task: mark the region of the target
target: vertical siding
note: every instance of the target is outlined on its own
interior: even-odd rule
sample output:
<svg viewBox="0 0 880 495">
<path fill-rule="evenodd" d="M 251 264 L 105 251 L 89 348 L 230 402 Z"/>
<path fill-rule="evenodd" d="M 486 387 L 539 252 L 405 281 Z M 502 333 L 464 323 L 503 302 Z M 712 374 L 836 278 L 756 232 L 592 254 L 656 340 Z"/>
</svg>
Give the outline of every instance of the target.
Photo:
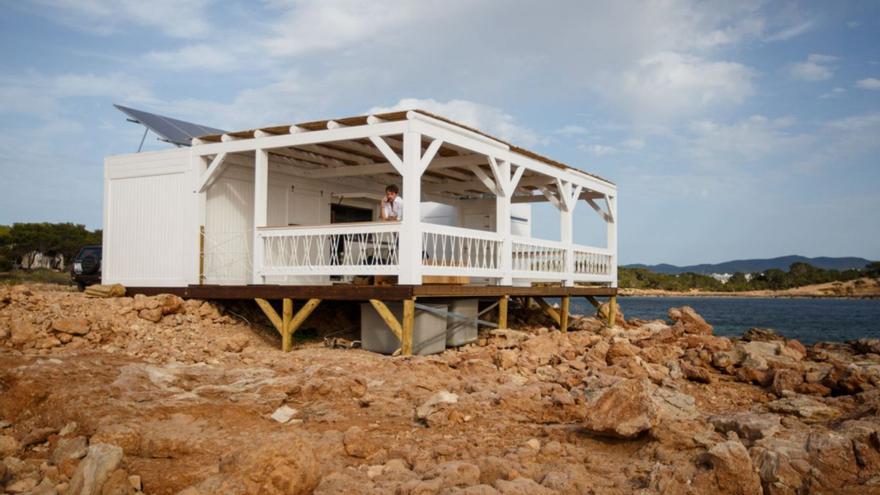
<svg viewBox="0 0 880 495">
<path fill-rule="evenodd" d="M 188 198 L 187 175 L 183 172 L 138 177 L 110 178 L 108 189 L 107 221 L 104 232 L 106 239 L 104 257 L 103 277 L 105 282 L 139 286 L 184 286 L 186 264 L 192 255 L 187 245 L 191 237 L 187 229 L 187 215 L 183 213 L 189 209 Z"/>
<path fill-rule="evenodd" d="M 250 284 L 252 274 L 251 269 L 253 234 L 254 183 L 233 178 L 225 174 L 208 189 L 206 204 L 206 239 L 205 248 L 206 256 L 211 258 L 210 262 L 206 261 L 206 283 L 223 284 Z"/>
</svg>

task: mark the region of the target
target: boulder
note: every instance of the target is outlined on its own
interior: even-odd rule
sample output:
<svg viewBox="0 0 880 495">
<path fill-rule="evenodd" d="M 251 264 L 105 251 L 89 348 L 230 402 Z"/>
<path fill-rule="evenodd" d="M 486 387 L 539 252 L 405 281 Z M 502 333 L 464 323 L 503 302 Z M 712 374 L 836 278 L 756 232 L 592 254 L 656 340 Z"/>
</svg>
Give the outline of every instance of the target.
<svg viewBox="0 0 880 495">
<path fill-rule="evenodd" d="M 122 449 L 114 445 L 99 443 L 89 445 L 86 457 L 81 461 L 72 478 L 66 493 L 68 495 L 100 495 L 103 486 L 113 472 L 119 468 L 123 455 Z"/>
<path fill-rule="evenodd" d="M 753 341 L 758 342 L 785 341 L 785 337 L 778 334 L 775 330 L 767 328 L 751 328 L 744 333 L 742 339 L 749 342 Z"/>
<path fill-rule="evenodd" d="M 719 443 L 710 448 L 707 454 L 708 461 L 713 468 L 714 477 L 718 488 L 726 494 L 749 495 L 762 493 L 761 479 L 753 467 L 749 453 L 740 441 L 731 440 Z"/>
<path fill-rule="evenodd" d="M 663 420 L 680 420 L 693 418 L 697 414 L 693 397 L 667 388 L 656 387 L 647 379 L 624 379 L 609 387 L 596 396 L 588 403 L 584 416 L 584 426 L 587 430 L 602 435 L 628 439 L 636 437 L 659 424 Z"/>
<path fill-rule="evenodd" d="M 22 448 L 20 442 L 10 435 L 0 435 L 0 459 L 2 459 L 15 454 Z"/>
<path fill-rule="evenodd" d="M 87 441 L 84 436 L 66 438 L 64 437 L 59 439 L 50 457 L 50 461 L 55 465 L 59 465 L 64 461 L 72 459 L 80 459 L 86 455 L 88 450 Z"/>
<path fill-rule="evenodd" d="M 44 428 L 37 428 L 30 430 L 27 434 L 22 437 L 20 441 L 23 448 L 30 447 L 28 446 L 45 443 L 51 435 L 57 432 L 57 429 L 49 427 Z"/>
<path fill-rule="evenodd" d="M 211 495 L 221 493 L 231 495 L 259 494 L 270 495 L 303 495 L 312 493 L 318 484 L 320 469 L 312 447 L 297 435 L 285 434 L 261 438 L 259 445 L 247 446 L 224 456 L 220 461 L 218 473 L 181 492 L 190 495 Z"/>
<path fill-rule="evenodd" d="M 176 314 L 184 311 L 184 303 L 183 299 L 175 295 L 169 294 L 161 294 L 156 297 L 163 315 Z"/>
<path fill-rule="evenodd" d="M 610 345 L 605 357 L 608 364 L 611 365 L 619 364 L 637 355 L 640 349 L 634 345 L 630 344 L 628 340 L 615 338 Z"/>
<path fill-rule="evenodd" d="M 440 391 L 433 395 L 419 406 L 415 409 L 415 419 L 420 421 L 430 426 L 444 424 L 447 420 L 446 408 L 450 405 L 458 402 L 458 395 L 447 391 Z"/>
<path fill-rule="evenodd" d="M 494 356 L 494 362 L 499 368 L 504 369 L 508 369 L 516 365 L 518 357 L 518 352 L 513 349 L 499 349 Z"/>
<path fill-rule="evenodd" d="M 668 313 L 668 317 L 674 322 L 673 329 L 680 329 L 686 334 L 711 334 L 713 329 L 712 325 L 708 324 L 694 309 L 688 306 L 684 306 L 679 308 L 671 308 Z"/>
<path fill-rule="evenodd" d="M 138 316 L 142 319 L 153 322 L 153 323 L 157 323 L 161 320 L 163 316 L 162 309 L 158 307 L 154 308 L 147 308 L 143 309 L 138 312 Z"/>
<path fill-rule="evenodd" d="M 123 469 L 118 469 L 112 472 L 102 487 L 100 495 L 135 495 L 136 491 L 130 482 L 128 473 Z"/>
<path fill-rule="evenodd" d="M 855 352 L 862 354 L 868 354 L 868 353 L 880 355 L 880 339 L 876 338 L 861 338 L 861 339 L 846 341 L 852 347 Z"/>
<path fill-rule="evenodd" d="M 85 335 L 89 333 L 90 327 L 88 320 L 81 318 L 64 318 L 62 319 L 57 319 L 52 321 L 51 327 L 53 331 L 73 335 Z"/>
<path fill-rule="evenodd" d="M 681 370 L 684 376 L 689 380 L 708 384 L 713 382 L 714 378 L 710 370 L 702 366 L 696 366 L 686 361 L 681 361 L 680 364 Z"/>
<path fill-rule="evenodd" d="M 781 429 L 780 416 L 773 414 L 765 414 L 742 412 L 709 417 L 709 421 L 718 432 L 725 435 L 730 432 L 735 432 L 740 440 L 748 447 L 754 442 L 763 438 L 767 438 L 777 433 Z"/>
<path fill-rule="evenodd" d="M 771 389 L 777 396 L 781 397 L 785 396 L 785 392 L 794 391 L 804 383 L 803 373 L 788 369 L 780 369 L 775 371 Z"/>
<path fill-rule="evenodd" d="M 784 414 L 788 414 L 797 416 L 807 423 L 814 423 L 834 420 L 841 415 L 841 410 L 827 405 L 820 400 L 809 396 L 801 395 L 784 398 L 767 403 L 767 407 L 772 411 Z"/>
<path fill-rule="evenodd" d="M 343 443 L 346 453 L 352 457 L 365 458 L 372 454 L 377 448 L 370 443 L 366 433 L 359 426 L 351 426 L 344 434 L 343 439 Z"/>
<path fill-rule="evenodd" d="M 17 319 L 10 321 L 10 335 L 9 339 L 13 346 L 19 347 L 32 342 L 37 338 L 38 333 L 36 328 L 30 321 Z"/>
</svg>

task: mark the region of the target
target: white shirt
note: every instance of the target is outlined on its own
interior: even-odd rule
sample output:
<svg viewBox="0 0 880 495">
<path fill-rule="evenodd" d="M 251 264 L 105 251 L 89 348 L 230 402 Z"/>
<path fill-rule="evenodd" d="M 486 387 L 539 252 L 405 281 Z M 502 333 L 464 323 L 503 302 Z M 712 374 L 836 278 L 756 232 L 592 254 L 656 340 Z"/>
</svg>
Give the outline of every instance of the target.
<svg viewBox="0 0 880 495">
<path fill-rule="evenodd" d="M 383 213 L 386 218 L 391 219 L 402 220 L 403 214 L 403 201 L 401 197 L 397 195 L 391 204 L 387 200 L 383 199 L 382 203 Z"/>
</svg>

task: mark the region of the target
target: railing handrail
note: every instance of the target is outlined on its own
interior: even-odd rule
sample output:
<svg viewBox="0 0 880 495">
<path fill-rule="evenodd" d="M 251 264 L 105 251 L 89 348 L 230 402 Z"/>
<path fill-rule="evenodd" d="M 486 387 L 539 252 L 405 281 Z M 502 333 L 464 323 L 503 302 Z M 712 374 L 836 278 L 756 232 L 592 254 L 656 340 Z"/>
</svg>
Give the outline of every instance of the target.
<svg viewBox="0 0 880 495">
<path fill-rule="evenodd" d="M 535 246 L 560 249 L 565 249 L 567 246 L 563 243 L 559 241 L 552 241 L 543 239 L 520 236 L 512 236 L 512 242 L 517 243 L 526 244 L 530 244 Z"/>
<path fill-rule="evenodd" d="M 398 222 L 348 222 L 346 223 L 338 223 L 317 225 L 276 227 L 260 227 L 256 230 L 263 236 L 266 237 L 290 235 L 309 235 L 317 233 L 331 233 L 354 234 L 371 233 L 400 232 L 402 223 Z"/>
<path fill-rule="evenodd" d="M 421 223 L 423 233 L 428 233 L 441 234 L 462 237 L 468 237 L 476 239 L 481 239 L 493 241 L 501 241 L 502 237 L 495 232 L 475 229 L 427 223 Z"/>
<path fill-rule="evenodd" d="M 582 252 L 586 252 L 595 254 L 612 255 L 611 250 L 604 248 L 592 246 L 573 244 L 572 247 L 575 253 Z"/>
</svg>

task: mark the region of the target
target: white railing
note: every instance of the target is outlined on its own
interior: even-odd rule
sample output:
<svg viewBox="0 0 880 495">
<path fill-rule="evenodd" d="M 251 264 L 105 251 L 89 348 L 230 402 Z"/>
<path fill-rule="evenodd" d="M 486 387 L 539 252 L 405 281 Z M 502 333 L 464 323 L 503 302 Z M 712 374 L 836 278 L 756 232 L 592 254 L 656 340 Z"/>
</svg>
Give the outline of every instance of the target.
<svg viewBox="0 0 880 495">
<path fill-rule="evenodd" d="M 516 236 L 510 238 L 510 266 L 503 266 L 505 241 L 494 232 L 423 223 L 420 227 L 422 244 L 422 274 L 427 275 L 472 277 L 495 279 L 507 276 L 521 280 L 593 282 L 614 282 L 614 255 L 608 249 Z M 262 243 L 263 252 L 262 263 L 254 269 L 263 277 L 286 276 L 321 276 L 326 284 L 330 275 L 399 275 L 404 268 L 400 266 L 399 250 L 401 223 L 351 223 L 314 226 L 270 227 L 257 229 L 256 242 Z M 231 233 L 224 236 L 206 236 L 205 281 L 243 278 L 249 275 L 251 257 L 248 241 L 249 233 Z M 241 265 L 242 258 L 248 261 L 246 266 Z M 309 283 L 322 283 L 311 278 Z"/>
<path fill-rule="evenodd" d="M 265 228 L 258 229 L 258 242 L 263 242 L 264 252 L 260 274 L 265 276 L 272 275 L 373 275 L 398 273 L 398 248 L 400 224 L 393 222 L 383 223 L 350 223 L 316 226 Z"/>
<path fill-rule="evenodd" d="M 512 269 L 514 277 L 526 278 L 532 276 L 543 276 L 550 275 L 557 278 L 565 272 L 565 259 L 566 249 L 565 245 L 559 242 L 519 237 L 514 237 L 512 243 Z"/>
<path fill-rule="evenodd" d="M 613 275 L 613 255 L 609 250 L 601 248 L 585 246 L 573 245 L 574 271 L 578 279 L 585 278 L 577 275 L 604 276 L 609 280 Z"/>
<path fill-rule="evenodd" d="M 250 246 L 252 235 L 252 231 L 242 231 L 220 232 L 204 231 L 202 235 L 203 250 L 202 271 L 203 281 L 208 284 L 245 283 L 251 278 L 252 258 Z"/>
<path fill-rule="evenodd" d="M 502 238 L 493 232 L 431 224 L 422 224 L 423 273 L 430 275 L 449 275 L 501 277 L 501 262 Z"/>
</svg>

